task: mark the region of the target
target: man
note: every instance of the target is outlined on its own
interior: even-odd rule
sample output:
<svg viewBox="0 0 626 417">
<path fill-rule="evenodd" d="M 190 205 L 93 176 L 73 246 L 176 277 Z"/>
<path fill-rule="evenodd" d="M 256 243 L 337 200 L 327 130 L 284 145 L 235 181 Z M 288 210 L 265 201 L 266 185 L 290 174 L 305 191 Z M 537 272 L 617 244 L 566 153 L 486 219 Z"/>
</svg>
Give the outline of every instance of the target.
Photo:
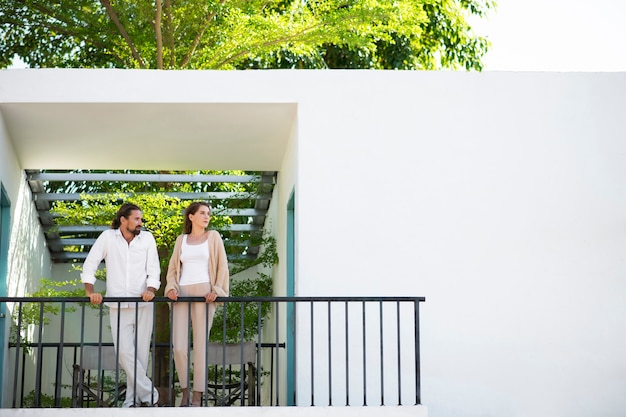
<svg viewBox="0 0 626 417">
<path fill-rule="evenodd" d="M 112 222 L 111 229 L 104 231 L 97 239 L 84 262 L 81 277 L 86 292 L 92 304 L 100 304 L 103 300 L 102 294 L 94 292 L 95 274 L 101 261 L 105 259 L 106 273 L 106 297 L 141 297 L 144 302 L 112 302 L 107 304 L 110 309 L 110 322 L 114 345 L 119 353 L 119 362 L 127 377 L 127 391 L 123 407 L 156 406 L 158 399 L 158 392 L 147 375 L 147 368 L 153 325 L 153 317 L 154 303 L 146 303 L 152 300 L 160 285 L 160 267 L 155 239 L 150 232 L 142 231 L 142 210 L 136 205 L 127 203 L 121 206 Z"/>
</svg>

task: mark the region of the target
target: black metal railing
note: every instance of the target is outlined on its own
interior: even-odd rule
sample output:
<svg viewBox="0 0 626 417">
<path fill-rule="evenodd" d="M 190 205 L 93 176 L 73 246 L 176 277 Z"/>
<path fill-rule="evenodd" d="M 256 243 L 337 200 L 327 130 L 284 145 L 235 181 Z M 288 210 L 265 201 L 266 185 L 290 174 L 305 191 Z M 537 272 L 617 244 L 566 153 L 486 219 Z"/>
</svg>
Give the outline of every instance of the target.
<svg viewBox="0 0 626 417">
<path fill-rule="evenodd" d="M 245 405 L 286 406 L 409 405 L 421 404 L 419 304 L 426 300 L 422 297 L 228 297 L 216 301 L 225 303 L 213 323 L 211 334 L 220 339 L 207 349 L 207 387 L 203 395 L 202 406 Z M 120 406 L 126 389 L 116 355 L 111 363 L 105 363 L 104 349 L 114 350 L 104 317 L 108 308 L 90 306 L 86 298 L 2 297 L 0 303 L 6 303 L 11 315 L 11 337 L 8 344 L 8 362 L 2 365 L 10 370 L 3 385 L 10 403 L 1 405 L 5 408 L 48 407 L 93 407 Z M 178 389 L 169 331 L 163 333 L 162 327 L 172 321 L 172 310 L 166 307 L 171 300 L 157 296 L 155 312 L 149 374 L 164 406 L 175 405 Z M 141 302 L 136 298 L 107 298 L 104 303 Z M 85 358 L 94 346 L 97 351 L 95 365 L 86 365 Z M 204 302 L 202 297 L 179 298 L 178 302 Z"/>
</svg>

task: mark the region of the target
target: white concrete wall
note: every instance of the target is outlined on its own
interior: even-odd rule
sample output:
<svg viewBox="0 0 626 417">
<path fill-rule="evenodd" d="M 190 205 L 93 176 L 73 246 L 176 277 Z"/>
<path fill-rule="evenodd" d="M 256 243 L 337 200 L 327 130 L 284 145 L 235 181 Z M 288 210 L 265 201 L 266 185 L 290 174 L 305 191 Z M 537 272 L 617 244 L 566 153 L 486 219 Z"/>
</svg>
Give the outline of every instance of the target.
<svg viewBox="0 0 626 417">
<path fill-rule="evenodd" d="M 292 155 L 285 156 L 279 184 L 279 213 L 283 210 L 293 184 L 297 191 L 297 295 L 414 295 L 428 298 L 422 309 L 422 400 L 433 416 L 616 416 L 626 410 L 626 333 L 626 307 L 622 301 L 626 290 L 626 143 L 623 122 L 626 118 L 626 73 L 498 73 L 334 71 L 157 72 L 55 71 L 21 76 L 41 96 L 33 101 L 171 102 L 298 103 L 298 121 Z M 276 226 L 281 263 L 284 258 L 284 218 L 279 214 Z M 194 88 L 200 83 L 210 84 L 213 88 Z M 283 263 L 278 276 L 285 278 Z M 168 85 L 156 91 L 152 85 Z"/>
<path fill-rule="evenodd" d="M 298 295 L 419 295 L 427 297 L 422 310 L 423 402 L 434 416 L 617 416 L 626 408 L 626 334 L 622 331 L 626 326 L 626 128 L 626 74 L 458 73 L 398 73 L 377 75 L 347 72 L 320 75 L 305 104 L 300 102 L 298 186 Z"/>
</svg>

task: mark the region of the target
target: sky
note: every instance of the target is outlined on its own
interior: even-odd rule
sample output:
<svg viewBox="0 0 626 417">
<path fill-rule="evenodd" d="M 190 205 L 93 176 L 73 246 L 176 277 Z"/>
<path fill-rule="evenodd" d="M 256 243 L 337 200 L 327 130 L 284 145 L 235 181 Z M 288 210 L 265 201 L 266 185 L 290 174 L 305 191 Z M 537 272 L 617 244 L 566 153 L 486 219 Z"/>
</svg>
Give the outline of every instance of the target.
<svg viewBox="0 0 626 417">
<path fill-rule="evenodd" d="M 626 0 L 496 0 L 499 6 L 485 19 L 474 19 L 470 21 L 476 33 L 486 37 L 492 42 L 492 47 L 483 60 L 485 71 L 589 71 L 594 72 L 617 71 L 626 71 Z M 14 68 L 24 67 L 23 63 L 14 62 Z"/>
<path fill-rule="evenodd" d="M 486 71 L 587 71 L 595 72 L 614 71 L 626 71 L 626 0 L 496 0 L 498 4 L 496 11 L 490 13 L 488 18 L 471 23 L 477 33 L 488 38 L 492 42 L 492 47 L 483 60 Z"/>
</svg>

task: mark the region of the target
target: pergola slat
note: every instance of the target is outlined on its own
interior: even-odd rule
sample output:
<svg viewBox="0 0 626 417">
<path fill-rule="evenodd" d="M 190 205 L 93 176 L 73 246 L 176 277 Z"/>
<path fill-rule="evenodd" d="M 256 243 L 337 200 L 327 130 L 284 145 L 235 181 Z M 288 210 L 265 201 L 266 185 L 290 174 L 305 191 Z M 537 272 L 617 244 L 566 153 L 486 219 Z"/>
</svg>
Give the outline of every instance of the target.
<svg viewBox="0 0 626 417">
<path fill-rule="evenodd" d="M 178 198 L 182 200 L 225 200 L 229 199 L 233 200 L 237 199 L 242 200 L 269 199 L 272 197 L 267 193 L 257 193 L 217 192 L 164 192 L 165 195 Z M 81 199 L 81 193 L 33 193 L 33 199 L 36 201 L 75 201 Z M 96 197 L 109 195 L 112 193 L 86 193 Z M 137 195 L 154 194 L 145 192 L 140 192 L 136 193 L 126 193 L 128 194 Z"/>
<path fill-rule="evenodd" d="M 139 182 L 162 183 L 192 183 L 196 182 L 207 183 L 255 183 L 262 182 L 265 176 L 251 175 L 206 175 L 192 174 L 188 175 L 182 174 L 136 174 L 114 173 L 59 173 L 37 172 L 30 172 L 26 175 L 28 181 L 72 182 Z"/>
<path fill-rule="evenodd" d="M 71 252 L 67 251 L 65 252 L 51 252 L 51 256 L 52 260 L 59 262 L 59 261 L 63 262 L 74 261 L 81 262 L 85 260 L 87 256 L 87 252 Z M 255 259 L 257 255 L 228 255 L 229 261 L 249 260 Z"/>
<path fill-rule="evenodd" d="M 99 233 L 110 228 L 108 225 L 79 225 L 61 226 L 52 225 L 48 226 L 44 226 L 44 232 L 52 232 L 60 234 L 81 233 Z M 262 230 L 262 226 L 253 224 L 232 224 L 227 227 L 217 228 L 215 230 L 221 231 L 250 232 Z"/>
<path fill-rule="evenodd" d="M 212 216 L 244 217 L 266 216 L 267 212 L 267 209 L 256 209 L 252 208 L 238 209 L 234 209 L 214 210 Z M 39 210 L 38 213 L 40 219 L 52 219 L 59 218 L 59 215 L 50 212 L 45 210 Z"/>
</svg>

